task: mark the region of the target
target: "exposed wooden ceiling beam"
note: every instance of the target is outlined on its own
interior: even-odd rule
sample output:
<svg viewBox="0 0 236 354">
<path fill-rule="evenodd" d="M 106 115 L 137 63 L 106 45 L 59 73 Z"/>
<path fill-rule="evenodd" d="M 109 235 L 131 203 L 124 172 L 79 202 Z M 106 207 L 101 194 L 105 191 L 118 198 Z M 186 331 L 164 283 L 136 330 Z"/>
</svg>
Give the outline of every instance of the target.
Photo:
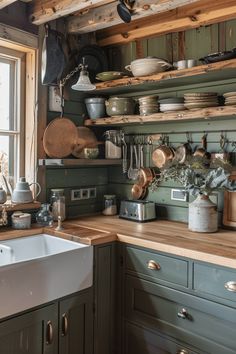
<svg viewBox="0 0 236 354">
<path fill-rule="evenodd" d="M 144 38 L 176 32 L 199 27 L 236 18 L 236 4 L 235 0 L 224 0 L 210 1 L 200 0 L 195 3 L 181 7 L 181 8 L 169 11 L 164 13 L 134 21 L 131 22 L 128 26 L 124 24 L 120 25 L 104 30 L 102 30 L 97 33 L 98 43 L 101 46 L 105 46 L 129 43 L 129 42 Z"/>
<path fill-rule="evenodd" d="M 99 30 L 123 23 L 118 14 L 116 8 L 117 3 L 113 3 L 105 5 L 92 9 L 88 9 L 87 13 L 83 12 L 78 13 L 73 16 L 69 17 L 67 23 L 67 28 L 69 33 L 86 33 Z M 171 10 L 188 4 L 196 2 L 200 0 L 136 0 L 132 12 L 132 21 L 148 16 Z"/>
<path fill-rule="evenodd" d="M 17 0 L 0 0 L 0 10 L 9 5 L 15 2 Z"/>
<path fill-rule="evenodd" d="M 115 0 L 63 0 L 59 1 L 53 0 L 34 0 L 31 7 L 30 13 L 30 17 L 33 24 L 39 25 L 56 19 L 73 13 L 79 11 L 85 11 L 89 8 L 93 8 L 109 3 Z"/>
</svg>

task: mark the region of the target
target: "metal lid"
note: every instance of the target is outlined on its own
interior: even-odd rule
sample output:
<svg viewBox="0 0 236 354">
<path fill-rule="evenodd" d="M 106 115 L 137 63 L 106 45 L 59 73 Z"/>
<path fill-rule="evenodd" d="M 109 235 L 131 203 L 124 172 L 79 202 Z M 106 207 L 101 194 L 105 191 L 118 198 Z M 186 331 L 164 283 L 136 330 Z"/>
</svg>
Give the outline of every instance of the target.
<svg viewBox="0 0 236 354">
<path fill-rule="evenodd" d="M 64 193 L 64 189 L 51 189 L 51 192 L 56 193 Z"/>
</svg>

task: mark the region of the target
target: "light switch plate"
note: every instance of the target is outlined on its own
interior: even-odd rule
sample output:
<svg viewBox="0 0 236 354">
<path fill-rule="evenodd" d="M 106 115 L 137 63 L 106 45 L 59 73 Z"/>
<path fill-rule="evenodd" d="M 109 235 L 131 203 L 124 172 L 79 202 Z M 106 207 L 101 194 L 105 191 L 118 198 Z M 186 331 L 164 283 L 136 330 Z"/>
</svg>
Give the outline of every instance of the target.
<svg viewBox="0 0 236 354">
<path fill-rule="evenodd" d="M 58 90 L 59 89 L 55 86 L 50 86 L 49 89 L 49 111 L 61 112 L 61 100 Z"/>
</svg>

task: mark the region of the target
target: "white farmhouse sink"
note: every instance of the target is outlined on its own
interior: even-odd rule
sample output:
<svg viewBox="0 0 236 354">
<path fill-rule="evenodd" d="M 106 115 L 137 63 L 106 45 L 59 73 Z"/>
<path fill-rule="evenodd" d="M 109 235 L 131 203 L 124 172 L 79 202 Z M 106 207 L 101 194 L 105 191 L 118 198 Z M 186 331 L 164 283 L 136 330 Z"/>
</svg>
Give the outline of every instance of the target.
<svg viewBox="0 0 236 354">
<path fill-rule="evenodd" d="M 93 248 L 94 247 L 62 239 L 44 234 L 39 235 L 19 238 L 0 242 L 0 292 L 1 296 L 0 309 L 0 318 L 8 316 L 70 294 L 92 286 L 93 278 Z"/>
</svg>

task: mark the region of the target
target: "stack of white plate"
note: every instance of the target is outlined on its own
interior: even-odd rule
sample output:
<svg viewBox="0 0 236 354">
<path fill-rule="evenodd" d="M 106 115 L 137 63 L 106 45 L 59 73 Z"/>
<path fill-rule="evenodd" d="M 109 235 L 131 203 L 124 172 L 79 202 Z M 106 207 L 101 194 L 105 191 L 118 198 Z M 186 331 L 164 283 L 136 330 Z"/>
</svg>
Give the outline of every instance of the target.
<svg viewBox="0 0 236 354">
<path fill-rule="evenodd" d="M 236 92 L 230 92 L 223 94 L 223 95 L 225 99 L 225 105 L 236 105 Z"/>
<path fill-rule="evenodd" d="M 160 111 L 162 112 L 166 112 L 179 111 L 185 110 L 184 102 L 184 98 L 180 97 L 174 97 L 176 98 L 171 98 L 163 99 L 159 100 L 160 107 Z"/>
<path fill-rule="evenodd" d="M 210 107 L 215 107 L 219 105 L 217 93 L 213 92 L 200 92 L 198 93 L 188 93 L 184 94 L 184 106 L 188 109 L 198 109 Z"/>
</svg>

